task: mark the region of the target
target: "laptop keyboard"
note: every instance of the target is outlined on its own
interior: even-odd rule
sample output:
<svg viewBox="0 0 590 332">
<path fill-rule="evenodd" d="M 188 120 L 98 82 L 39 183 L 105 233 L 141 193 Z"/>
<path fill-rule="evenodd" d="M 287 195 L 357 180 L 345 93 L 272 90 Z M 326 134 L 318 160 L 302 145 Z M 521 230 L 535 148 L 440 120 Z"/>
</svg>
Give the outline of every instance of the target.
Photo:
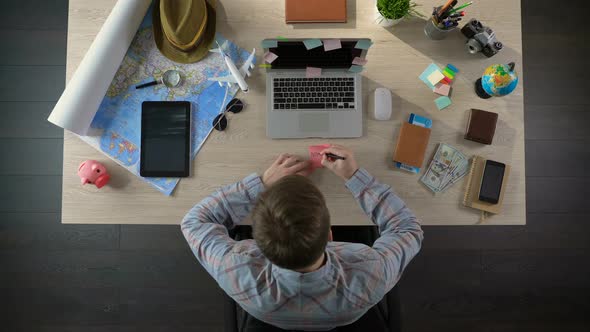
<svg viewBox="0 0 590 332">
<path fill-rule="evenodd" d="M 351 110 L 355 108 L 355 94 L 354 90 L 355 84 L 354 77 L 323 77 L 319 78 L 273 78 L 273 110 Z"/>
</svg>

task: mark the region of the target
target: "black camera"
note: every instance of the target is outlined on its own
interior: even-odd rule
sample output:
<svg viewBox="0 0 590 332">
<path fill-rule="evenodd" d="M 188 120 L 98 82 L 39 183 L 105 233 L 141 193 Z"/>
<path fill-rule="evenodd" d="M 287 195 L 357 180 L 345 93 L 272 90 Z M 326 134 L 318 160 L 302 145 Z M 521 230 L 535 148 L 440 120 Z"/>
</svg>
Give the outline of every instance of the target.
<svg viewBox="0 0 590 332">
<path fill-rule="evenodd" d="M 466 47 L 469 53 L 473 54 L 481 52 L 487 57 L 491 57 L 500 51 L 503 47 L 502 43 L 496 39 L 495 32 L 490 28 L 485 26 L 479 21 L 475 19 L 471 19 L 461 30 L 462 34 L 468 38 L 466 45 Z"/>
</svg>

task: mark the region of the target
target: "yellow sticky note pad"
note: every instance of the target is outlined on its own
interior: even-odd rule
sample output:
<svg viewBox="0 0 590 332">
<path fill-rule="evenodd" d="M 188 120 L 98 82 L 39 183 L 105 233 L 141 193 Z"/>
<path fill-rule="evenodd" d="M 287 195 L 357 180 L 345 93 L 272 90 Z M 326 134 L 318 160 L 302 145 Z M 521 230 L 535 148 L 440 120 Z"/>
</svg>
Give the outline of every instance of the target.
<svg viewBox="0 0 590 332">
<path fill-rule="evenodd" d="M 433 86 L 440 82 L 445 76 L 438 70 L 437 70 L 433 72 L 427 77 L 427 79 Z"/>
</svg>

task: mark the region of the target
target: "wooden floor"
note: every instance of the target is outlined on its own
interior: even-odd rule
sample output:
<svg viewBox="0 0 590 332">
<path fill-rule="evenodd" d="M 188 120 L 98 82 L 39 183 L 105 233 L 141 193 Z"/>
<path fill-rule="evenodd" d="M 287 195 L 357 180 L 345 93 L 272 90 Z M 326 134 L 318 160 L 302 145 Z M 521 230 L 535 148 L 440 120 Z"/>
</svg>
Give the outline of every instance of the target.
<svg viewBox="0 0 590 332">
<path fill-rule="evenodd" d="M 1 331 L 144 331 L 222 331 L 223 316 L 219 290 L 191 255 L 177 226 L 77 226 L 60 224 L 61 171 L 63 134 L 45 120 L 64 87 L 67 17 L 67 0 L 2 1 L 0 14 L 0 307 Z M 406 331 L 588 331 L 590 327 L 590 191 L 590 103 L 587 98 L 590 76 L 586 66 L 590 50 L 587 28 L 583 28 L 589 8 L 585 0 L 571 0 L 562 14 L 556 16 L 555 1 L 522 0 L 523 13 L 527 180 L 527 227 L 426 227 L 423 251 L 409 267 L 401 283 Z"/>
</svg>

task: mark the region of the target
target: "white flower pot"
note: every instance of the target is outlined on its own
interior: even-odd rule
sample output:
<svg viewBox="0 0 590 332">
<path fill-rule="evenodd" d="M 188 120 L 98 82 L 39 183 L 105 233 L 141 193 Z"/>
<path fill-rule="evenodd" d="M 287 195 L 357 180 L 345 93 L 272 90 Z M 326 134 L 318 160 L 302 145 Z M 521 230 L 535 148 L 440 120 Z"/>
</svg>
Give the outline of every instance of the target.
<svg viewBox="0 0 590 332">
<path fill-rule="evenodd" d="M 396 25 L 403 20 L 403 18 L 395 19 L 388 19 L 384 17 L 377 11 L 378 13 L 377 21 L 381 27 L 383 27 L 387 28 Z"/>
</svg>

